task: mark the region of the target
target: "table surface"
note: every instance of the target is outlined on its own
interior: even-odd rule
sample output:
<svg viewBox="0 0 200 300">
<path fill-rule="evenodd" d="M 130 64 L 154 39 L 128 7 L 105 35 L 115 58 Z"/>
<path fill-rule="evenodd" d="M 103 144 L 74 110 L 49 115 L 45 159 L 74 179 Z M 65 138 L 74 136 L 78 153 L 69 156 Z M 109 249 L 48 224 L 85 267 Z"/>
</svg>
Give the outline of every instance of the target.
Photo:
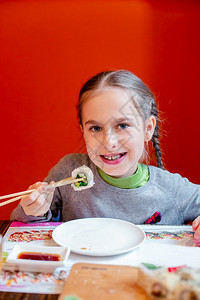
<svg viewBox="0 0 200 300">
<path fill-rule="evenodd" d="M 59 295 L 57 294 L 38 294 L 20 293 L 2 292 L 0 290 L 0 300 L 54 300 L 58 299 Z M 4 235 L 9 227 L 11 223 L 10 221 L 4 220 L 0 220 L 0 234 Z"/>
<path fill-rule="evenodd" d="M 185 264 L 190 265 L 197 267 L 196 264 L 199 259 L 199 251 L 198 247 L 180 247 L 180 245 L 193 246 L 192 238 L 193 234 L 191 226 L 165 226 L 161 225 L 156 226 L 150 225 L 141 226 L 148 236 L 150 236 L 140 250 L 139 255 L 142 262 L 146 261 L 153 264 L 165 265 L 166 259 L 166 252 L 168 255 L 167 262 L 170 266 L 177 265 L 181 265 Z M 44 294 L 9 292 L 4 292 L 0 291 L 0 300 L 40 300 L 55 300 L 59 298 L 60 294 Z M 128 258 L 128 265 L 130 265 L 129 260 L 133 261 L 137 261 L 137 254 L 134 250 L 130 255 L 126 256 L 126 254 L 122 257 L 115 263 L 112 257 L 112 264 L 104 258 L 102 263 L 101 258 L 97 259 L 96 263 L 100 263 L 109 264 L 126 265 L 127 260 Z M 5 235 L 11 223 L 10 221 L 4 220 L 0 222 L 0 234 Z M 80 259 L 76 253 L 72 253 L 71 257 L 71 261 L 72 265 L 80 261 Z M 92 261 L 88 260 L 86 255 L 85 260 L 81 258 L 82 262 L 88 263 L 92 263 Z M 174 241 L 176 245 L 176 250 L 174 254 L 174 248 Z M 162 239 L 166 239 L 165 243 L 162 245 Z M 198 267 L 200 268 L 200 263 L 198 263 Z M 173 230 L 175 233 L 173 236 Z M 169 241 L 166 240 L 169 238 Z M 160 254 L 164 253 L 164 255 Z"/>
</svg>

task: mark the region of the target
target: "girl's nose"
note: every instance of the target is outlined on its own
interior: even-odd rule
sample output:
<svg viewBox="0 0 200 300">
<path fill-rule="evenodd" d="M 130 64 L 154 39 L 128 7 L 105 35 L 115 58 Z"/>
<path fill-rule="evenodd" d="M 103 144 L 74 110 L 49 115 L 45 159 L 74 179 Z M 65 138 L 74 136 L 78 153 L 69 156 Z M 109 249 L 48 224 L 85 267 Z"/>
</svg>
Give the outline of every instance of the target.
<svg viewBox="0 0 200 300">
<path fill-rule="evenodd" d="M 114 148 L 118 146 L 118 136 L 115 132 L 111 131 L 104 133 L 103 138 L 103 145 L 106 149 L 110 149 Z"/>
</svg>

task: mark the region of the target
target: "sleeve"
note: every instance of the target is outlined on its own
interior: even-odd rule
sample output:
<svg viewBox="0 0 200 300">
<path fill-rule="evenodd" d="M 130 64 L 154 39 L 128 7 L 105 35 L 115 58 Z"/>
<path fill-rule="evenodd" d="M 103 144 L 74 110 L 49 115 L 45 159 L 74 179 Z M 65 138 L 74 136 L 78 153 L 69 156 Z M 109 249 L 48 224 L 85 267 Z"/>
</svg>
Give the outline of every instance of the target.
<svg viewBox="0 0 200 300">
<path fill-rule="evenodd" d="M 174 182 L 174 188 L 176 188 L 176 192 L 175 196 L 177 204 L 178 204 L 179 208 L 184 220 L 184 223 L 187 223 L 193 221 L 196 217 L 200 215 L 200 185 L 192 183 L 186 178 L 179 176 L 179 181 L 178 179 L 176 186 L 175 183 L 175 179 Z"/>
<path fill-rule="evenodd" d="M 20 204 L 12 211 L 10 218 L 11 221 L 17 220 L 18 221 L 26 223 L 33 222 L 46 222 L 50 220 L 52 216 L 51 210 L 49 208 L 49 211 L 42 217 L 37 217 L 29 215 L 26 215 L 23 209 Z"/>
<path fill-rule="evenodd" d="M 60 193 L 58 188 L 56 188 L 50 208 L 44 216 L 38 216 L 38 217 L 30 215 L 26 215 L 21 205 L 19 203 L 18 205 L 12 212 L 10 218 L 11 221 L 15 221 L 14 220 L 27 223 L 30 222 L 41 222 L 56 221 L 60 221 L 60 217 L 62 214 L 62 201 Z"/>
<path fill-rule="evenodd" d="M 190 194 L 183 208 L 184 213 L 183 214 L 184 218 L 184 222 L 187 223 L 194 220 L 194 219 L 200 215 L 200 186 L 198 185 L 191 184 Z"/>
<path fill-rule="evenodd" d="M 50 208 L 44 216 L 38 216 L 38 217 L 30 215 L 26 215 L 21 205 L 19 204 L 12 212 L 10 218 L 11 221 L 17 220 L 18 221 L 27 223 L 32 222 L 43 222 L 54 221 L 52 222 L 60 221 L 60 217 L 62 214 L 62 201 L 60 193 L 58 189 L 59 188 L 56 188 L 52 202 Z"/>
<path fill-rule="evenodd" d="M 66 208 L 66 203 L 69 201 L 68 196 L 67 189 L 63 190 L 61 191 L 65 191 L 66 192 L 61 192 L 60 188 L 56 188 L 54 194 L 52 202 L 49 211 L 42 217 L 29 216 L 24 213 L 22 206 L 21 208 L 20 203 L 14 210 L 11 215 L 10 219 L 13 220 L 17 220 L 23 222 L 36 222 L 57 221 L 62 221 L 62 215 L 63 203 L 64 203 Z M 44 179 L 44 181 L 49 183 L 52 181 L 58 181 L 71 176 L 72 170 L 78 166 L 81 162 L 80 157 L 80 155 L 69 154 L 60 159 L 60 160 L 49 172 L 48 176 Z"/>
<path fill-rule="evenodd" d="M 30 215 L 26 215 L 23 209 L 20 204 L 15 208 L 11 214 L 10 219 L 12 221 L 16 220 L 22 222 L 39 222 L 56 221 L 60 221 L 60 217 L 62 214 L 62 205 L 63 201 L 62 196 L 59 190 L 59 188 L 56 188 L 54 194 L 50 209 L 48 211 L 45 215 L 41 217 L 41 216 L 37 217 Z M 66 171 L 66 170 L 68 163 L 69 158 L 66 156 L 60 160 L 57 165 L 54 166 L 50 171 L 48 175 L 44 180 L 44 181 L 49 183 L 52 181 L 58 181 L 64 178 L 69 176 Z"/>
<path fill-rule="evenodd" d="M 69 165 L 71 155 L 66 155 L 68 156 L 63 157 L 49 172 L 48 176 L 44 179 L 44 181 L 50 183 L 51 181 L 55 181 L 56 182 L 71 176 L 71 169 Z M 51 221 L 62 221 L 62 216 L 63 202 L 67 203 L 68 199 L 67 193 L 61 193 L 60 188 L 56 187 L 50 209 L 51 211 Z"/>
</svg>

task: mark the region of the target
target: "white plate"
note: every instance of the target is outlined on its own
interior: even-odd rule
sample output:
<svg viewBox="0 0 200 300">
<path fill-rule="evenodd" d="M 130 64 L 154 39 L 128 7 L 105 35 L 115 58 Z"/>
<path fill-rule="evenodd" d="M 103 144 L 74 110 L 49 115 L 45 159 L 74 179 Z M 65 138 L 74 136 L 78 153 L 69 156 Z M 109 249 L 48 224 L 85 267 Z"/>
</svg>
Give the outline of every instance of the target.
<svg viewBox="0 0 200 300">
<path fill-rule="evenodd" d="M 6 268 L 6 264 L 9 268 L 11 266 L 16 269 L 22 271 L 27 271 L 36 272 L 40 271 L 45 272 L 53 272 L 56 268 L 66 266 L 67 261 L 70 251 L 70 249 L 65 247 L 59 247 L 51 246 L 53 247 L 46 246 L 42 246 L 22 245 L 15 245 L 11 252 L 8 256 L 4 268 Z M 56 254 L 60 255 L 60 260 L 58 261 L 46 261 L 36 260 L 18 259 L 18 255 L 23 252 L 45 253 L 52 254 Z"/>
<path fill-rule="evenodd" d="M 65 247 L 69 247 L 71 251 L 79 254 L 97 256 L 104 256 L 115 255 L 125 253 L 130 251 L 134 249 L 140 245 L 144 241 L 146 237 L 144 231 L 137 226 L 131 223 L 122 220 L 106 218 L 85 218 L 66 222 L 60 225 L 54 229 L 52 236 L 54 240 L 57 244 Z"/>
</svg>

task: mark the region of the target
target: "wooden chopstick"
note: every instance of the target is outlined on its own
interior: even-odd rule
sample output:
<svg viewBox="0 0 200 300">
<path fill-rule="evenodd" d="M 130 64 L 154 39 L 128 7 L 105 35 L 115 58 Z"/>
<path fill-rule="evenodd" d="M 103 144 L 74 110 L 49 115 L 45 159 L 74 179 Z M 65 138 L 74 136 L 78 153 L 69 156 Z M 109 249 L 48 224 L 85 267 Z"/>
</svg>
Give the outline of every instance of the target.
<svg viewBox="0 0 200 300">
<path fill-rule="evenodd" d="M 34 189 L 30 189 L 32 190 L 27 190 L 22 192 L 18 192 L 16 193 L 10 194 L 3 196 L 0 197 L 0 201 L 1 200 L 9 198 L 18 196 L 22 196 L 30 193 L 36 190 Z"/>
<path fill-rule="evenodd" d="M 8 204 L 18 200 L 22 198 L 23 197 L 25 196 L 23 195 L 16 197 L 2 202 L 0 203 L 0 207 Z"/>
<path fill-rule="evenodd" d="M 10 198 L 12 197 L 25 195 L 30 193 L 36 190 L 37 189 L 30 189 L 32 190 L 28 190 L 21 192 L 14 193 L 3 196 L 0 196 L 0 200 L 7 199 L 5 198 Z M 54 183 L 55 184 L 51 184 L 51 186 L 57 187 L 56 186 L 63 183 L 68 184 L 64 182 L 68 182 L 66 181 L 71 180 L 74 178 L 71 177 L 67 177 L 69 178 L 64 179 Z"/>
<path fill-rule="evenodd" d="M 21 192 L 10 194 L 3 196 L 0 197 L 0 201 L 1 200 L 8 198 L 15 197 L 13 198 L 8 200 L 0 203 L 0 207 L 13 202 L 16 201 L 29 194 L 36 190 L 37 189 L 30 189 L 32 190 L 28 190 Z M 68 177 L 68 178 L 61 180 L 50 185 L 48 186 L 59 187 L 69 184 L 84 180 L 81 178 L 73 179 L 72 177 Z"/>
</svg>

